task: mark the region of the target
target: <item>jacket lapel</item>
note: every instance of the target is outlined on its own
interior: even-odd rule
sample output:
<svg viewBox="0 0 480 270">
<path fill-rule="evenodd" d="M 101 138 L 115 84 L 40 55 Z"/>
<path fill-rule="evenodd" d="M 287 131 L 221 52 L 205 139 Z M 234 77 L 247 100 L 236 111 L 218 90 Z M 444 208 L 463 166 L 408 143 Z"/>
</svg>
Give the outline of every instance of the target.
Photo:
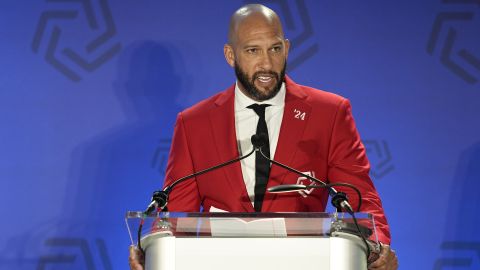
<svg viewBox="0 0 480 270">
<path fill-rule="evenodd" d="M 209 113 L 211 129 L 216 131 L 213 134 L 217 152 L 221 163 L 239 157 L 235 126 L 234 103 L 234 85 L 220 95 L 216 101 L 214 107 Z M 241 204 L 245 212 L 253 212 L 254 210 L 247 193 L 241 169 L 241 165 L 239 161 L 230 165 L 226 168 L 222 170 L 224 172 L 231 189 L 234 194 L 240 193 L 241 199 Z M 236 199 L 238 196 L 232 196 L 232 199 Z"/>
<path fill-rule="evenodd" d="M 285 106 L 277 147 L 275 153 L 274 160 L 284 164 L 288 166 L 292 166 L 295 155 L 298 149 L 298 144 L 301 140 L 311 111 L 311 106 L 305 102 L 307 96 L 305 92 L 296 84 L 292 80 L 286 76 L 286 87 Z M 267 184 L 267 188 L 278 185 L 281 185 L 284 181 L 288 171 L 276 165 L 272 165 L 269 180 Z M 273 193 L 266 192 L 262 209 L 263 212 L 268 212 L 277 195 Z"/>
</svg>

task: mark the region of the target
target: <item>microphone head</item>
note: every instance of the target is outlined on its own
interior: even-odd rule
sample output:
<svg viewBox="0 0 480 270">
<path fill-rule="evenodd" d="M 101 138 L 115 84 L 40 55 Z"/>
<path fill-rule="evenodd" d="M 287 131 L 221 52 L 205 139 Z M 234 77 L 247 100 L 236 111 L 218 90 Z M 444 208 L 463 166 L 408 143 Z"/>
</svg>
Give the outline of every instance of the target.
<svg viewBox="0 0 480 270">
<path fill-rule="evenodd" d="M 259 134 L 255 134 L 251 136 L 251 140 L 252 144 L 256 149 L 260 149 L 261 148 L 268 143 L 268 138 L 266 134 L 265 133 L 261 133 Z"/>
<path fill-rule="evenodd" d="M 145 215 L 147 215 L 154 211 L 154 210 L 158 208 L 163 209 L 165 208 L 168 202 L 168 193 L 162 190 L 158 190 L 160 191 L 155 191 L 152 196 L 151 202 L 150 204 L 144 212 Z"/>
<path fill-rule="evenodd" d="M 168 193 L 164 191 L 155 191 L 152 196 L 152 201 L 156 201 L 158 204 L 158 206 L 163 208 L 167 203 L 168 201 Z"/>
</svg>

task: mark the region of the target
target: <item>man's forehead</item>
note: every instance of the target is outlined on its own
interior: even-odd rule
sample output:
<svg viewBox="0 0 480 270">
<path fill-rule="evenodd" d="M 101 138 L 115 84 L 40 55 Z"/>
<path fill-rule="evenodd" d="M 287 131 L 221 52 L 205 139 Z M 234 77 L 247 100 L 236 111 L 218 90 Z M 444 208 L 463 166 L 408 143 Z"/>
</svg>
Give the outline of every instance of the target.
<svg viewBox="0 0 480 270">
<path fill-rule="evenodd" d="M 273 27 L 278 28 L 279 26 L 275 19 L 271 17 L 267 16 L 263 14 L 256 13 L 248 16 L 246 16 L 240 20 L 239 19 L 237 25 L 236 23 L 237 30 L 247 27 Z"/>
<path fill-rule="evenodd" d="M 260 46 L 272 46 L 280 44 L 282 44 L 283 39 L 282 35 L 275 31 L 259 31 L 257 28 L 256 30 L 251 32 L 247 35 L 240 36 L 237 40 L 237 45 L 241 47 Z"/>
</svg>

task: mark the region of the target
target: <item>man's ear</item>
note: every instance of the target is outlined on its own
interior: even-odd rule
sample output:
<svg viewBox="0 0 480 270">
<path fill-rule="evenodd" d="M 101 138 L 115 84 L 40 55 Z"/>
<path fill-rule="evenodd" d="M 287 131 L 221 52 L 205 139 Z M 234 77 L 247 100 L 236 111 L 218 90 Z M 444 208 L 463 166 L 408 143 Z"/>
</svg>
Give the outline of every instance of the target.
<svg viewBox="0 0 480 270">
<path fill-rule="evenodd" d="M 235 59 L 235 57 L 233 49 L 231 45 L 227 44 L 225 44 L 224 47 L 224 55 L 227 62 L 231 67 L 234 67 Z"/>
<path fill-rule="evenodd" d="M 287 39 L 285 39 L 285 49 L 286 59 L 288 59 L 288 55 L 290 46 L 290 41 Z"/>
</svg>

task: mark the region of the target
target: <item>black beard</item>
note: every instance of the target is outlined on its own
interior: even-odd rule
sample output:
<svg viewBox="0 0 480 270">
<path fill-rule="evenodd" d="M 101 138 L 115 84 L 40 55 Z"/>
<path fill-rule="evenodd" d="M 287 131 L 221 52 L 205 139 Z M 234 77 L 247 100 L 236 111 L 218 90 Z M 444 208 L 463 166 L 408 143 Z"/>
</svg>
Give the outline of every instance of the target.
<svg viewBox="0 0 480 270">
<path fill-rule="evenodd" d="M 249 97 L 255 100 L 259 101 L 263 101 L 268 100 L 276 96 L 276 95 L 280 90 L 281 86 L 285 79 L 286 61 L 280 73 L 281 74 L 271 71 L 261 72 L 259 71 L 254 73 L 250 79 L 248 76 L 239 66 L 235 61 L 234 67 L 237 79 L 245 89 Z M 275 77 L 277 82 L 272 91 L 266 93 L 262 93 L 254 84 L 255 79 L 263 75 L 267 75 L 267 74 Z"/>
</svg>

